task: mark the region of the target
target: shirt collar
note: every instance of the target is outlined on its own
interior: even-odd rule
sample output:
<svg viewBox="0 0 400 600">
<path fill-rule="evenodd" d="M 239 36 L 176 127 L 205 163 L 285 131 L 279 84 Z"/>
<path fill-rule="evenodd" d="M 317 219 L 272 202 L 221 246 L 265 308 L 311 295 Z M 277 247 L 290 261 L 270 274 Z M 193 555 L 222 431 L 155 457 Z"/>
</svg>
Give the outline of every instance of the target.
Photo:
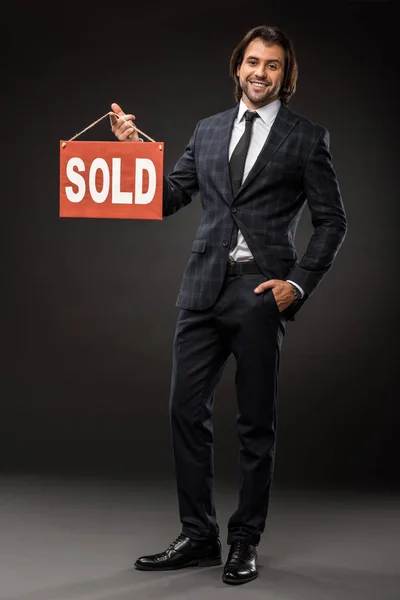
<svg viewBox="0 0 400 600">
<path fill-rule="evenodd" d="M 274 101 L 256 110 L 256 111 L 265 124 L 270 124 L 275 118 L 280 108 L 281 104 L 281 100 L 279 98 Z M 241 98 L 239 105 L 239 108 L 237 118 L 237 122 L 241 121 L 245 112 L 249 110 Z"/>
</svg>

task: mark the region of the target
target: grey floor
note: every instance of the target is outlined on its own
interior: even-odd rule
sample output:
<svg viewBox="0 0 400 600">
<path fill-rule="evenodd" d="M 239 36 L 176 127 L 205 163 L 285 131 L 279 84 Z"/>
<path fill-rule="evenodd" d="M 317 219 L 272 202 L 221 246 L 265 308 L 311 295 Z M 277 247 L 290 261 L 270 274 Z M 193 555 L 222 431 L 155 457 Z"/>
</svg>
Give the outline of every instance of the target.
<svg viewBox="0 0 400 600">
<path fill-rule="evenodd" d="M 296 492 L 273 490 L 267 527 L 259 547 L 260 577 L 244 586 L 229 587 L 221 581 L 221 567 L 154 573 L 136 571 L 131 566 L 138 555 L 156 552 L 165 548 L 180 531 L 173 481 L 161 484 L 86 478 L 81 479 L 14 475 L 0 477 L 0 600 L 128 600 L 163 599 L 208 600 L 234 598 L 284 600 L 377 600 L 400 599 L 400 499 L 397 495 L 327 492 Z M 216 489 L 216 501 L 225 559 L 227 553 L 226 524 L 236 502 L 235 490 Z"/>
</svg>

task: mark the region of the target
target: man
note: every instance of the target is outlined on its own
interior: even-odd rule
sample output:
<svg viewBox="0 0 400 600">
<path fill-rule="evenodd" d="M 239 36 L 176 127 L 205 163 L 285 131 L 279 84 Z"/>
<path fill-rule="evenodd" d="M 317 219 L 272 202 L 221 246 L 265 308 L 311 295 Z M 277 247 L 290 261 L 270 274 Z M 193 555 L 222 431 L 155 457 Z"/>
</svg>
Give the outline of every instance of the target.
<svg viewBox="0 0 400 600">
<path fill-rule="evenodd" d="M 281 346 L 287 319 L 291 321 L 331 266 L 345 236 L 347 223 L 337 179 L 332 165 L 327 130 L 290 110 L 287 105 L 296 88 L 297 64 L 292 42 L 277 27 L 259 26 L 249 31 L 231 55 L 230 70 L 235 83 L 236 107 L 202 120 L 197 125 L 184 153 L 169 176 L 164 178 L 163 213 L 167 217 L 186 205 L 200 191 L 203 213 L 177 299 L 180 310 L 175 332 L 170 405 L 171 427 L 182 533 L 164 552 L 139 558 L 134 565 L 139 569 L 154 570 L 221 564 L 221 548 L 213 496 L 213 447 L 212 414 L 215 389 L 231 352 L 236 360 L 237 425 L 240 444 L 238 505 L 228 524 L 229 555 L 223 570 L 223 581 L 230 584 L 244 583 L 257 577 L 257 546 L 265 527 L 273 470 L 275 449 L 277 381 Z M 133 115 L 126 115 L 117 104 L 112 104 L 112 130 L 120 141 L 139 141 Z M 314 229 L 303 257 L 298 262 L 294 241 L 297 224 L 306 200 L 309 208 Z"/>
</svg>

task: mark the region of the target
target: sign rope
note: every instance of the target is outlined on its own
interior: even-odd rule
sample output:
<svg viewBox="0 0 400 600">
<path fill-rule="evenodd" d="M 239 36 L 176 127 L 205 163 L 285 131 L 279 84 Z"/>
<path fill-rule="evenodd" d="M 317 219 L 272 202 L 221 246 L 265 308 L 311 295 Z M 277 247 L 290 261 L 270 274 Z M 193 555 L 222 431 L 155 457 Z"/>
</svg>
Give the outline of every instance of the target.
<svg viewBox="0 0 400 600">
<path fill-rule="evenodd" d="M 104 115 L 89 125 L 84 129 L 78 133 L 67 141 L 71 141 L 75 139 L 98 123 L 102 120 L 108 116 L 112 114 L 116 116 L 118 118 L 120 118 L 124 120 L 122 116 L 120 116 L 115 113 L 111 111 L 112 112 L 108 112 Z M 152 142 L 156 141 L 139 129 L 133 124 L 132 125 L 134 129 L 135 129 L 142 135 Z M 62 146 L 63 148 L 66 146 L 66 142 L 63 142 Z"/>
</svg>

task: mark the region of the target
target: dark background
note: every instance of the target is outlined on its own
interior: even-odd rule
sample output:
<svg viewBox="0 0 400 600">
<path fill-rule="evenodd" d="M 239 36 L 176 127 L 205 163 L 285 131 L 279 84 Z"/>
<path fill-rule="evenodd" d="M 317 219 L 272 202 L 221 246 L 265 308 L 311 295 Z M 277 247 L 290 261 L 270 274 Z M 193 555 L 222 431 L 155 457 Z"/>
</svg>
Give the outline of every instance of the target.
<svg viewBox="0 0 400 600">
<path fill-rule="evenodd" d="M 99 4 L 70 2 L 57 5 L 16 2 L 4 9 L 2 69 L 3 258 L 0 465 L 4 472 L 92 473 L 150 479 L 174 478 L 169 432 L 168 407 L 173 335 L 178 311 L 174 303 L 200 215 L 199 200 L 164 221 L 131 221 L 59 218 L 59 139 L 68 139 L 108 111 L 113 100 L 137 116 L 137 126 L 165 145 L 165 172 L 169 172 L 181 154 L 198 120 L 235 105 L 228 67 L 231 52 L 249 28 L 262 24 L 278 25 L 293 39 L 299 64 L 299 81 L 290 108 L 325 126 L 331 134 L 331 149 L 348 218 L 349 231 L 333 267 L 293 323 L 288 322 L 281 363 L 278 438 L 275 483 L 282 486 L 398 488 L 398 304 L 398 169 L 399 147 L 397 108 L 398 37 L 395 2 L 349 2 L 335 3 L 219 2 L 197 2 Z M 238 447 L 235 430 L 234 363 L 229 363 L 217 391 L 214 415 L 217 480 L 234 483 Z M 300 257 L 312 231 L 307 208 L 299 224 L 297 244 Z M 115 140 L 105 120 L 79 139 Z"/>
</svg>

